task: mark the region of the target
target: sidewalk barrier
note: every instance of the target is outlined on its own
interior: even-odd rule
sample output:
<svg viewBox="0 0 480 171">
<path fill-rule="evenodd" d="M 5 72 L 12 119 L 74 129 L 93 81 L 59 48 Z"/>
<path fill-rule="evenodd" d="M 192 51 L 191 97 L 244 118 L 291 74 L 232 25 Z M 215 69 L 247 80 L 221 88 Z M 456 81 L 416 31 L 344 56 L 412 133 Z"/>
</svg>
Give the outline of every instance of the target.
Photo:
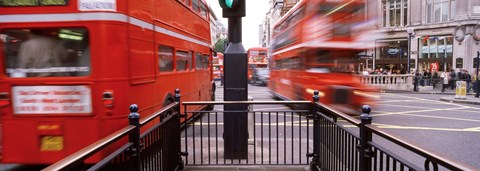
<svg viewBox="0 0 480 171">
<path fill-rule="evenodd" d="M 466 99 L 466 81 L 457 81 L 456 83 L 455 94 L 455 98 L 458 99 Z"/>
</svg>

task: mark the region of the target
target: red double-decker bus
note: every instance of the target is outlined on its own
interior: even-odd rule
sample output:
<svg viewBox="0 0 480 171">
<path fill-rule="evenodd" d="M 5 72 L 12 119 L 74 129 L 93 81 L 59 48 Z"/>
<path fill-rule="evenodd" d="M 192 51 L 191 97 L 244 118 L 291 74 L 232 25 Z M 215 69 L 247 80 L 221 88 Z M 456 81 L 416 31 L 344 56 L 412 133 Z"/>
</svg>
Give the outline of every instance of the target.
<svg viewBox="0 0 480 171">
<path fill-rule="evenodd" d="M 127 1 L 123 0 L 56 0 L 46 1 L 40 0 L 18 1 L 5 0 L 0 2 L 0 70 L 0 74 L 1 152 L 0 162 L 6 163 L 41 164 L 53 163 L 111 133 L 127 125 L 128 108 L 131 103 L 138 104 L 143 118 L 174 101 L 174 89 L 181 89 L 182 100 L 192 101 L 197 100 L 205 101 L 214 98 L 214 84 L 212 78 L 210 27 L 207 6 L 204 0 Z M 107 149 L 102 155 L 112 152 Z"/>
<path fill-rule="evenodd" d="M 256 68 L 267 68 L 268 66 L 268 52 L 267 48 L 263 47 L 252 47 L 247 50 L 248 64 L 248 80 L 250 81 L 252 77 L 253 73 L 252 71 Z"/>
<path fill-rule="evenodd" d="M 213 56 L 212 64 L 213 66 L 213 74 L 214 80 L 218 81 L 221 80 L 223 73 L 223 57 L 224 57 L 222 53 L 217 52 L 217 56 Z"/>
<path fill-rule="evenodd" d="M 372 30 L 367 23 L 375 17 L 365 15 L 365 5 L 363 0 L 337 0 L 333 1 L 315 0 L 303 0 L 296 4 L 274 27 L 272 50 L 272 62 L 269 88 L 275 97 L 291 100 L 311 100 L 314 90 L 319 90 L 320 101 L 340 111 L 350 114 L 359 114 L 361 105 L 367 104 L 372 105 L 375 98 L 371 94 L 374 90 L 359 82 L 354 76 L 355 66 L 353 62 L 357 61 L 359 53 L 374 46 Z"/>
</svg>

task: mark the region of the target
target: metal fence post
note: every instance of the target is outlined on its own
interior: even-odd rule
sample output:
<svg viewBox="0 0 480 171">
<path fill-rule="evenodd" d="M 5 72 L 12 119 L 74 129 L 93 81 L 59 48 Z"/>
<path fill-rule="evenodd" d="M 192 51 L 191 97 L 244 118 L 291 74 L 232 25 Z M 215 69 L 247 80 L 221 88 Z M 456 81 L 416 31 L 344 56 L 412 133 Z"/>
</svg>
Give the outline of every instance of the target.
<svg viewBox="0 0 480 171">
<path fill-rule="evenodd" d="M 139 122 L 140 114 L 136 112 L 138 112 L 138 107 L 136 104 L 132 104 L 129 109 L 130 113 L 128 117 L 129 121 L 129 125 L 131 125 L 135 126 L 135 128 L 129 135 L 129 142 L 133 143 L 133 145 L 131 149 L 131 161 L 135 170 L 142 170 L 141 160 L 140 155 L 141 148 L 140 147 L 140 124 Z"/>
<path fill-rule="evenodd" d="M 307 157 L 312 157 L 312 159 L 310 163 L 310 170 L 313 171 L 320 171 L 320 167 L 319 156 L 320 151 L 319 147 L 320 141 L 320 127 L 319 116 L 317 115 L 318 109 L 317 105 L 316 104 L 319 100 L 319 91 L 315 90 L 312 98 L 312 102 L 310 108 L 310 118 L 313 119 L 313 153 L 309 153 L 308 152 Z"/>
<path fill-rule="evenodd" d="M 360 117 L 361 121 L 360 130 L 360 160 L 359 166 L 361 171 L 370 171 L 372 167 L 372 160 L 371 158 L 373 154 L 371 149 L 371 145 L 368 144 L 369 141 L 372 141 L 372 132 L 366 129 L 365 125 L 367 125 L 371 124 L 372 118 L 370 115 L 371 110 L 370 106 L 366 105 L 362 106 L 362 112 L 363 112 Z"/>
<path fill-rule="evenodd" d="M 179 103 L 175 108 L 174 110 L 175 110 L 174 114 L 177 115 L 176 120 L 177 125 L 175 125 L 175 131 L 173 137 L 175 137 L 173 141 L 176 141 L 175 150 L 178 151 L 177 156 L 177 165 L 179 170 L 183 170 L 185 165 L 185 163 L 182 157 L 183 156 L 188 156 L 188 153 L 186 152 L 181 152 L 181 140 L 180 133 L 181 135 L 180 126 L 181 110 L 181 106 L 180 104 L 181 100 L 180 89 L 176 88 L 178 89 L 175 89 L 175 93 L 174 100 Z M 186 112 L 185 115 L 186 117 Z"/>
<path fill-rule="evenodd" d="M 174 98 L 175 102 L 181 103 L 180 102 L 181 97 L 180 93 L 180 89 L 176 88 L 178 89 L 175 89 L 175 93 Z M 181 104 L 180 106 L 180 104 L 175 108 L 176 112 L 180 113 Z"/>
</svg>

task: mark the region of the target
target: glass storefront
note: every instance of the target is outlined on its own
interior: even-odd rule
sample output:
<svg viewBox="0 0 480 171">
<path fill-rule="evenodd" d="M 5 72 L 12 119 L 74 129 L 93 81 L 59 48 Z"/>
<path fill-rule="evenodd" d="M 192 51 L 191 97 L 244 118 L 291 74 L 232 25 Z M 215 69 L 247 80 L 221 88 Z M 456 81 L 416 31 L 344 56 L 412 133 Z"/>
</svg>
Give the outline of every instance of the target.
<svg viewBox="0 0 480 171">
<path fill-rule="evenodd" d="M 385 42 L 380 42 L 381 46 L 377 50 L 377 54 L 375 61 L 376 65 L 375 68 L 381 71 L 385 70 L 392 73 L 402 74 L 406 73 L 408 52 L 408 43 L 407 38 L 403 40 L 397 40 Z M 414 64 L 409 67 L 414 68 Z"/>
<path fill-rule="evenodd" d="M 421 53 L 419 57 L 420 58 L 451 58 L 453 54 L 453 37 L 451 36 L 446 36 L 430 37 L 426 36 L 428 37 L 423 37 L 419 40 L 420 48 L 419 47 Z"/>
<path fill-rule="evenodd" d="M 441 71 L 448 70 L 452 68 L 453 46 L 453 36 L 427 36 L 419 38 L 419 61 L 418 66 L 419 70 L 432 70 L 431 66 L 434 63 L 438 63 L 439 66 L 437 71 Z"/>
<path fill-rule="evenodd" d="M 392 59 L 402 59 L 400 58 L 406 59 L 408 54 L 408 41 L 406 40 L 401 40 L 397 41 L 385 42 L 385 45 L 387 46 L 380 47 L 380 58 L 383 59 L 389 58 Z"/>
</svg>

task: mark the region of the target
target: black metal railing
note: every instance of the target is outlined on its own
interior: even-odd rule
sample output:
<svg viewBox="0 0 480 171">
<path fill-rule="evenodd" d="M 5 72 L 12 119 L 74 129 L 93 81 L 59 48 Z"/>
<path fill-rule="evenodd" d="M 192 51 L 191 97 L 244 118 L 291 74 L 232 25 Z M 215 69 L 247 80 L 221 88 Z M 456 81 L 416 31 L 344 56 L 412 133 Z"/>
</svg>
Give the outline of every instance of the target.
<svg viewBox="0 0 480 171">
<path fill-rule="evenodd" d="M 314 145 L 313 152 L 307 155 L 312 157 L 310 168 L 315 171 L 324 170 L 359 170 L 363 171 L 372 170 L 432 170 L 437 171 L 440 167 L 443 170 L 479 170 L 479 169 L 453 160 L 422 148 L 415 144 L 402 139 L 386 132 L 371 124 L 372 118 L 370 114 L 371 108 L 366 105 L 362 107 L 362 113 L 360 116 L 360 121 L 348 115 L 336 111 L 318 102 L 318 92 L 315 90 L 313 100 L 315 104 L 313 107 L 312 117 L 314 121 L 313 140 Z M 408 154 L 406 155 L 399 155 L 400 152 Z M 393 144 L 395 151 L 390 149 Z"/>
<path fill-rule="evenodd" d="M 360 119 L 341 113 L 319 102 L 318 91 L 315 91 L 312 102 L 306 101 L 238 101 L 216 102 L 183 102 L 184 111 L 180 114 L 180 91 L 176 89 L 175 102 L 169 105 L 149 117 L 139 120 L 138 107 L 132 105 L 130 109 L 129 125 L 43 170 L 182 170 L 184 165 L 188 166 L 237 165 L 243 166 L 250 165 L 279 165 L 283 167 L 289 165 L 310 165 L 310 169 L 314 171 L 325 170 L 359 170 L 363 171 L 376 170 L 480 170 L 471 166 L 452 160 L 388 133 L 371 124 L 372 119 L 370 106 L 363 106 Z M 250 106 L 244 110 L 228 111 L 228 114 L 248 113 L 249 135 L 248 156 L 242 159 L 226 159 L 223 137 L 224 133 L 223 116 L 225 112 L 221 106 L 235 104 Z M 93 164 L 85 164 L 85 160 L 106 148 L 111 148 L 111 145 L 120 146 L 117 150 L 105 157 L 100 162 Z M 204 106 L 207 105 L 217 105 L 217 109 L 212 111 L 198 110 L 195 106 Z M 180 120 L 182 116 L 193 116 L 184 121 L 182 131 Z M 147 130 L 140 135 L 140 128 L 150 123 Z M 296 106 L 295 110 L 285 106 Z M 119 144 L 123 141 L 128 143 Z M 253 107 L 262 106 L 263 108 Z"/>
<path fill-rule="evenodd" d="M 197 114 L 197 117 L 188 120 L 182 134 L 182 151 L 188 151 L 188 156 L 185 160 L 187 166 L 210 165 L 308 165 L 309 159 L 304 155 L 312 151 L 312 128 L 313 122 L 308 116 L 309 110 L 305 109 L 290 109 L 284 105 L 310 106 L 312 103 L 308 101 L 227 101 L 225 102 L 183 102 L 185 114 Z M 221 110 L 205 111 L 187 111 L 188 106 L 207 105 L 223 106 L 229 104 L 242 104 L 250 106 L 246 111 L 227 111 L 232 114 L 248 112 L 249 117 L 249 134 L 248 157 L 244 159 L 225 159 L 224 152 L 223 126 L 224 122 L 223 116 L 225 111 Z M 252 110 L 258 106 L 265 106 L 269 105 L 270 109 L 276 108 L 272 110 Z"/>
<path fill-rule="evenodd" d="M 127 171 L 136 170 L 182 170 L 184 165 L 180 155 L 184 155 L 180 151 L 180 96 L 178 88 L 175 92 L 175 100 L 177 101 L 166 106 L 159 111 L 147 117 L 140 120 L 140 115 L 138 112 L 138 106 L 134 104 L 130 106 L 129 125 L 110 135 L 57 162 L 43 170 L 47 171 L 68 170 L 109 170 L 116 171 L 123 170 Z M 93 164 L 85 164 L 87 159 L 107 148 L 112 148 L 111 145 L 118 145 L 126 140 L 128 138 L 128 142 L 124 144 L 98 162 Z M 140 133 L 140 129 L 148 125 L 146 132 Z"/>
</svg>

